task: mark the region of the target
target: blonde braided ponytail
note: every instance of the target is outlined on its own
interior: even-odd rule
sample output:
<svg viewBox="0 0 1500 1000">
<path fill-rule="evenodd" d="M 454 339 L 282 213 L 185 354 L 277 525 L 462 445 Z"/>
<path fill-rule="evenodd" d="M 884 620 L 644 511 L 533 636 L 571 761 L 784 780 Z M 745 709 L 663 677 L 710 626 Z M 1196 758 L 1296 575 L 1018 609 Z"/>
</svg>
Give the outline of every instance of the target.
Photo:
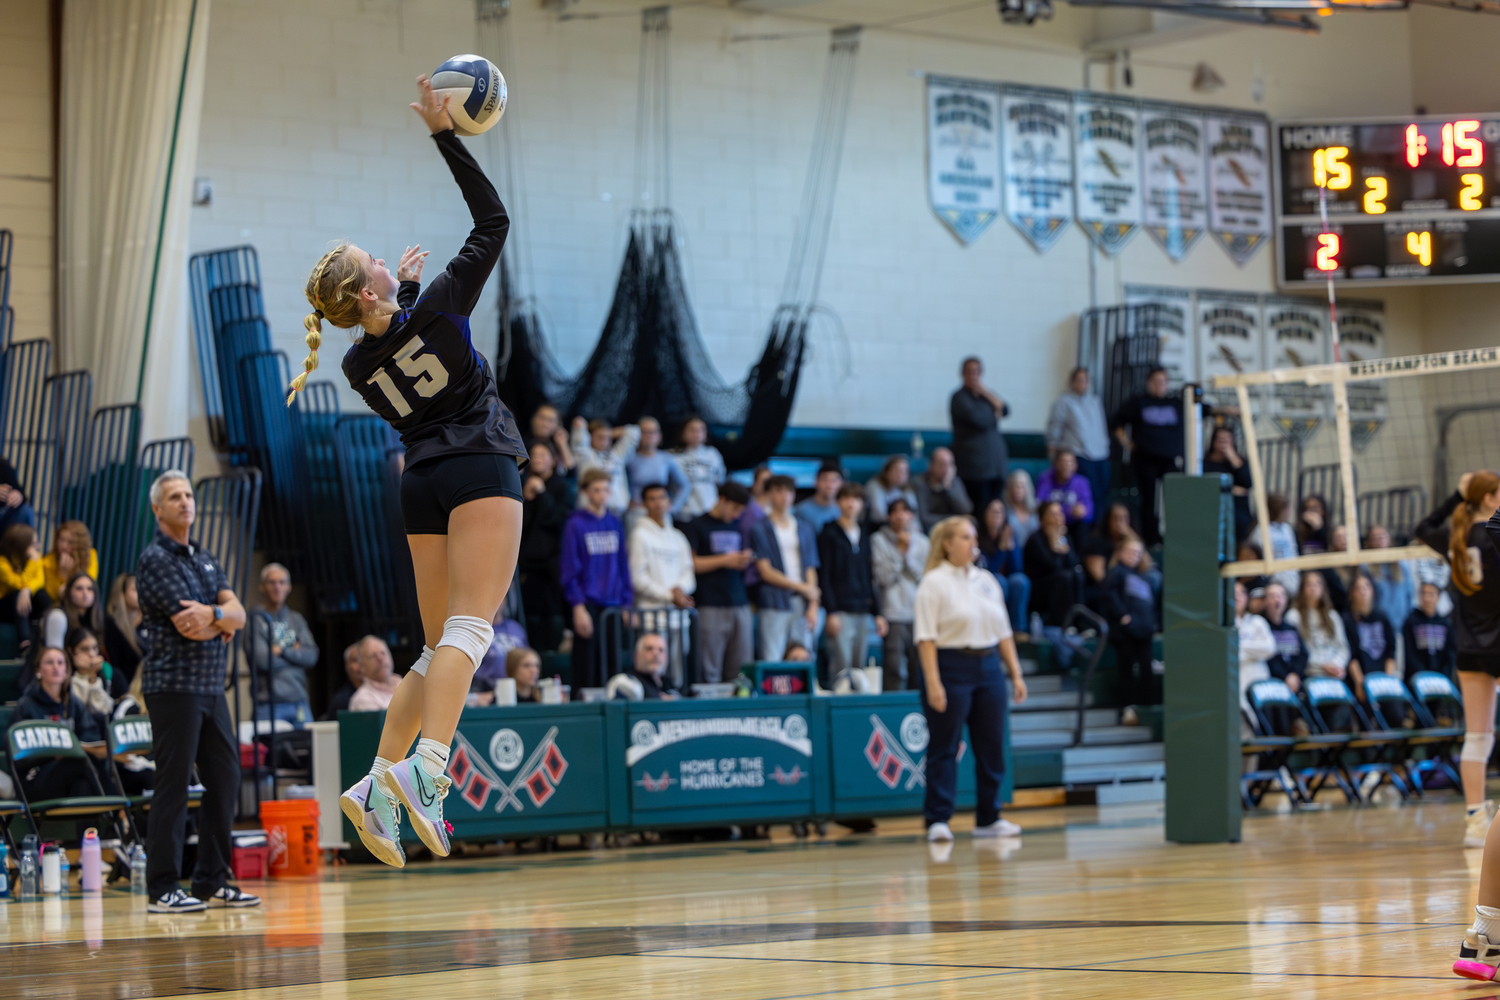
<svg viewBox="0 0 1500 1000">
<path fill-rule="evenodd" d="M 291 381 L 286 403 L 290 406 L 297 392 L 304 390 L 309 376 L 318 366 L 318 351 L 321 345 L 322 320 L 326 318 L 337 327 L 350 328 L 359 325 L 362 317 L 358 293 L 367 281 L 363 264 L 354 255 L 347 253 L 350 243 L 342 242 L 325 254 L 313 269 L 304 292 L 314 311 L 304 318 L 305 340 L 309 353 L 304 362 L 304 371 Z"/>
</svg>

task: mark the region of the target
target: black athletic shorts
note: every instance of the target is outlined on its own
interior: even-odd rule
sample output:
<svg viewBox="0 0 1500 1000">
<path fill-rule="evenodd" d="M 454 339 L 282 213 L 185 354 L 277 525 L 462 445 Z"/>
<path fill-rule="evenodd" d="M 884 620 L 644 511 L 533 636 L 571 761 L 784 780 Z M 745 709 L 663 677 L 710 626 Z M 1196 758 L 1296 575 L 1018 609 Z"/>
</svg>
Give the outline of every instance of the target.
<svg viewBox="0 0 1500 1000">
<path fill-rule="evenodd" d="M 1461 672 L 1474 672 L 1487 674 L 1492 677 L 1500 678 L 1500 654 L 1476 653 L 1466 653 L 1461 651 L 1456 654 L 1456 669 Z"/>
<path fill-rule="evenodd" d="M 458 506 L 477 499 L 502 496 L 522 501 L 521 483 L 516 458 L 501 454 L 465 453 L 439 456 L 423 460 L 404 470 L 400 485 L 400 498 L 404 527 L 407 534 L 447 534 L 450 513 Z"/>
</svg>

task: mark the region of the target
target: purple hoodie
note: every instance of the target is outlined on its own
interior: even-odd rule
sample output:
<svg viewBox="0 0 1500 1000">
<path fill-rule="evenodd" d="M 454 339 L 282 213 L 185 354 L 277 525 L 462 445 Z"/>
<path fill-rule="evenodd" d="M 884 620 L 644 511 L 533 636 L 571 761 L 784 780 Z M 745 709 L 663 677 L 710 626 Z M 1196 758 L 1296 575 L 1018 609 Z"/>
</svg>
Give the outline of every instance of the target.
<svg viewBox="0 0 1500 1000">
<path fill-rule="evenodd" d="M 623 529 L 620 521 L 610 512 L 598 518 L 586 508 L 580 508 L 569 516 L 562 535 L 560 559 L 560 575 L 565 598 L 570 607 L 588 603 L 609 607 L 625 606 L 630 603 L 632 588 Z"/>
<path fill-rule="evenodd" d="M 1036 497 L 1038 504 L 1053 500 L 1061 502 L 1068 523 L 1092 523 L 1095 515 L 1094 500 L 1089 482 L 1084 476 L 1075 473 L 1071 480 L 1060 484 L 1055 481 L 1055 469 L 1049 467 L 1036 482 Z M 1082 518 L 1074 518 L 1072 507 L 1076 504 L 1082 504 L 1086 512 Z"/>
</svg>

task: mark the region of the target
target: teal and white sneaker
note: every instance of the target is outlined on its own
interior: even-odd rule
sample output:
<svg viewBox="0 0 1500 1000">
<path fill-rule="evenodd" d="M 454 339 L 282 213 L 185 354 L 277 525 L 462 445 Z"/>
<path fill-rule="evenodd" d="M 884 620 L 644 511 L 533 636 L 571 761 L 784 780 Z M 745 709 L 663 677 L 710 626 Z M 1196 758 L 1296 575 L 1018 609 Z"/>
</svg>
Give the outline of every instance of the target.
<svg viewBox="0 0 1500 1000">
<path fill-rule="evenodd" d="M 452 784 L 446 775 L 429 776 L 423 768 L 416 754 L 393 765 L 381 778 L 382 787 L 406 808 L 414 829 L 422 841 L 435 856 L 446 857 L 450 852 L 448 834 L 451 828 L 443 817 L 442 803 Z"/>
<path fill-rule="evenodd" d="M 363 845 L 380 861 L 395 868 L 403 868 L 406 860 L 400 841 L 400 815 L 398 803 L 383 788 L 377 787 L 372 776 L 366 775 L 339 798 L 342 810 L 358 832 Z"/>
</svg>

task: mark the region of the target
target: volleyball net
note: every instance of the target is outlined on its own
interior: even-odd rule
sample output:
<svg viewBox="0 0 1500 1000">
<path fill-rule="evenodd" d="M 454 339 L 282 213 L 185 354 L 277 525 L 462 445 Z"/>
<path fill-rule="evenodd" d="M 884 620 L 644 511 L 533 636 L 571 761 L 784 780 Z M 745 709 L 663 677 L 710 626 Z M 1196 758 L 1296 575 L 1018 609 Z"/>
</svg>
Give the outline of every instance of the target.
<svg viewBox="0 0 1500 1000">
<path fill-rule="evenodd" d="M 1240 429 L 1253 483 L 1252 507 L 1258 520 L 1250 536 L 1258 541 L 1265 558 L 1224 565 L 1224 577 L 1430 558 L 1437 554 L 1411 537 L 1416 524 L 1456 488 L 1460 475 L 1471 470 L 1500 467 L 1500 346 L 1393 358 L 1360 359 L 1356 347 L 1345 362 L 1215 376 L 1205 388 L 1205 400 L 1219 406 L 1237 406 L 1241 414 Z M 1267 496 L 1285 496 L 1295 513 L 1306 496 L 1319 496 L 1324 502 L 1330 534 L 1337 525 L 1345 526 L 1347 549 L 1276 559 L 1270 542 Z M 1369 549 L 1361 542 L 1377 524 L 1393 539 L 1390 547 Z"/>
</svg>

